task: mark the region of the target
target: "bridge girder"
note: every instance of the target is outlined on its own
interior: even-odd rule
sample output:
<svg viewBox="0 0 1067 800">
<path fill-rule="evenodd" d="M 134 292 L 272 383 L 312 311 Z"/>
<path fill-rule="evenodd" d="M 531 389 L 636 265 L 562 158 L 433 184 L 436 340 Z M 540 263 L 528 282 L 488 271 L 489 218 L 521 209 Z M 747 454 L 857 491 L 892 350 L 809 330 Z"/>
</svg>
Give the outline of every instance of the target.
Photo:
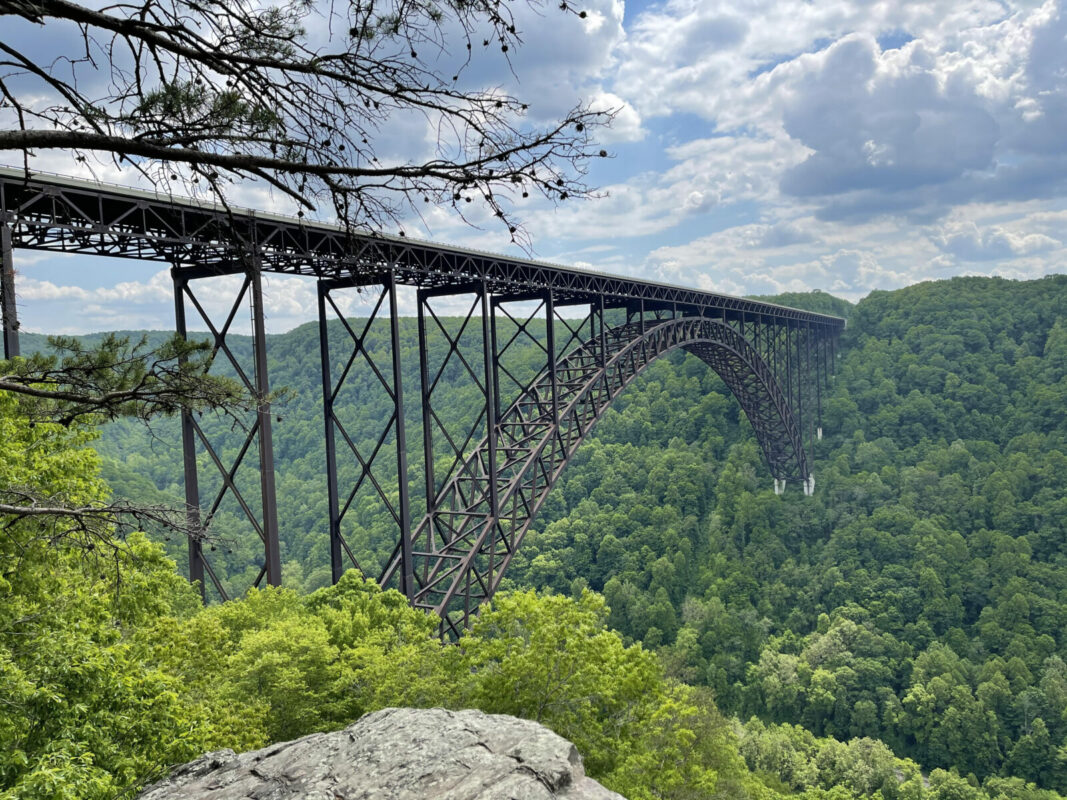
<svg viewBox="0 0 1067 800">
<path fill-rule="evenodd" d="M 821 432 L 822 391 L 828 381 L 843 320 L 787 307 L 658 283 L 200 203 L 183 199 L 0 168 L 0 224 L 4 260 L 0 302 L 6 355 L 18 353 L 12 248 L 84 253 L 170 263 L 175 284 L 176 327 L 184 335 L 186 303 L 192 303 L 214 336 L 216 351 L 260 401 L 244 442 L 228 463 L 188 413 L 181 418 L 189 521 L 206 529 L 227 493 L 240 507 L 265 548 L 256 583 L 280 584 L 281 574 L 261 280 L 263 272 L 317 277 L 331 559 L 333 580 L 358 558 L 345 533 L 346 515 L 356 513 L 362 492 L 370 494 L 395 527 L 395 547 L 378 577 L 401 590 L 416 605 L 442 613 L 444 631 L 454 636 L 497 587 L 506 567 L 565 464 L 614 398 L 656 357 L 683 347 L 710 364 L 736 397 L 755 431 L 777 488 L 787 480 L 800 480 L 810 490 L 812 452 Z M 414 481 L 409 462 L 396 285 L 418 286 L 421 424 L 426 513 L 413 525 Z M 339 396 L 352 369 L 369 369 L 393 412 L 367 430 L 349 431 L 338 414 Z M 227 320 L 218 326 L 207 316 L 191 288 L 200 279 L 231 274 L 244 276 Z M 459 429 L 436 410 L 446 390 L 445 369 L 462 375 L 469 394 L 477 397 Z M 252 365 L 242 365 L 226 342 L 229 326 L 244 296 L 252 296 Z M 370 292 L 377 301 L 368 320 L 348 321 L 330 295 L 350 287 Z M 508 350 L 523 337 L 544 352 L 544 369 L 527 376 L 508 365 Z M 190 577 L 226 596 L 199 539 L 190 542 Z M 372 326 L 387 325 L 391 364 L 375 364 L 366 340 Z M 471 298 L 458 329 L 432 309 L 435 301 Z M 218 495 L 205 504 L 197 469 L 198 452 L 217 472 Z M 338 373 L 332 373 L 331 320 L 336 316 L 349 350 Z M 258 504 L 234 480 L 242 466 L 257 470 Z M 442 364 L 433 363 L 436 344 L 446 343 Z M 510 306 L 533 303 L 534 311 L 510 312 Z"/>
</svg>

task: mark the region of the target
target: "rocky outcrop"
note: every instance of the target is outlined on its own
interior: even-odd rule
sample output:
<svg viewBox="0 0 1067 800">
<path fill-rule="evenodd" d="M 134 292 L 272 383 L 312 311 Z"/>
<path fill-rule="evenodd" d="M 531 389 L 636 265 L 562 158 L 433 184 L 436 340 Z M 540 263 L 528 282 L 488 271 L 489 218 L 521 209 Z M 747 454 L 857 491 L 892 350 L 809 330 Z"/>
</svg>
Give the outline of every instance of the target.
<svg viewBox="0 0 1067 800">
<path fill-rule="evenodd" d="M 624 800 L 585 776 L 579 754 L 571 743 L 537 723 L 501 715 L 488 715 L 478 711 L 387 709 L 369 714 L 341 731 L 317 734 L 237 756 L 231 749 L 210 753 L 175 770 L 169 778 L 146 789 L 138 800 L 457 800 Z"/>
</svg>

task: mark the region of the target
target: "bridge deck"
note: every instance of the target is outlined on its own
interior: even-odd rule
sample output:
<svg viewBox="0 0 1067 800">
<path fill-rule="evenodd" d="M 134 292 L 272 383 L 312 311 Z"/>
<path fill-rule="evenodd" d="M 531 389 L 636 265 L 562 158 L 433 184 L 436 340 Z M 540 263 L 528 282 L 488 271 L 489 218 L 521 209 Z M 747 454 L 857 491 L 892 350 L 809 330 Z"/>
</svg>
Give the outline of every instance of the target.
<svg viewBox="0 0 1067 800">
<path fill-rule="evenodd" d="M 845 324 L 840 318 L 737 297 L 626 276 L 612 275 L 538 261 L 466 249 L 404 237 L 379 234 L 250 210 L 223 207 L 191 199 L 56 176 L 0 167 L 0 220 L 10 225 L 13 247 L 80 253 L 166 262 L 189 271 L 190 275 L 215 274 L 245 268 L 250 250 L 265 271 L 370 283 L 391 272 L 398 283 L 456 293 L 469 284 L 497 295 L 533 296 L 551 288 L 558 304 L 606 297 L 611 305 L 637 303 L 721 312 L 727 320 L 755 314 L 773 321 L 840 330 Z"/>
<path fill-rule="evenodd" d="M 335 581 L 355 558 L 346 536 L 354 532 L 348 513 L 357 494 L 394 522 L 395 545 L 383 583 L 395 583 L 413 603 L 434 606 L 451 625 L 467 623 L 477 604 L 490 597 L 542 501 L 581 440 L 615 397 L 650 360 L 681 346 L 693 351 L 721 376 L 751 422 L 778 490 L 789 479 L 812 491 L 815 443 L 822 435 L 822 404 L 844 319 L 680 286 L 500 255 L 67 178 L 0 168 L 0 309 L 5 359 L 18 354 L 12 248 L 23 248 L 165 262 L 173 268 L 176 332 L 185 337 L 187 306 L 215 333 L 216 351 L 231 361 L 257 407 L 235 460 L 229 465 L 189 411 L 182 412 L 183 469 L 189 526 L 206 532 L 222 503 L 242 512 L 265 548 L 254 583 L 281 584 L 281 558 L 261 273 L 270 272 L 316 277 L 331 568 Z M 422 453 L 426 514 L 414 508 L 404 396 L 401 346 L 396 284 L 416 286 Z M 343 427 L 341 391 L 355 364 L 374 374 L 370 387 L 391 411 L 353 439 Z M 223 324 L 216 325 L 193 291 L 199 277 L 244 273 Z M 205 553 L 201 536 L 189 539 L 189 577 L 225 600 L 228 591 Z M 330 294 L 360 286 L 378 301 L 357 335 Z M 250 303 L 253 329 L 252 363 L 242 366 L 226 342 L 231 323 L 243 302 Z M 522 385 L 510 371 L 511 342 L 521 335 L 545 357 L 533 382 Z M 469 380 L 465 412 L 446 424 L 436 409 L 455 400 L 439 379 L 448 368 Z M 232 478 L 250 451 L 258 454 L 261 514 L 239 491 Z M 443 295 L 474 295 L 459 331 L 451 331 L 433 307 Z M 372 323 L 388 324 L 390 370 L 376 366 L 362 338 Z M 200 490 L 200 461 L 221 476 L 211 499 Z M 360 477 L 341 494 L 339 459 Z M 514 390 L 525 404 L 516 428 L 507 410 Z M 506 303 L 537 299 L 534 311 L 513 316 Z M 334 312 L 347 336 L 328 335 Z M 560 305 L 587 305 L 573 321 Z M 622 314 L 606 315 L 607 308 L 626 308 L 626 323 L 614 328 Z M 527 326 L 543 322 L 544 342 Z M 428 344 L 433 337 L 448 344 L 442 353 Z M 335 362 L 346 364 L 336 379 L 331 372 Z"/>
</svg>

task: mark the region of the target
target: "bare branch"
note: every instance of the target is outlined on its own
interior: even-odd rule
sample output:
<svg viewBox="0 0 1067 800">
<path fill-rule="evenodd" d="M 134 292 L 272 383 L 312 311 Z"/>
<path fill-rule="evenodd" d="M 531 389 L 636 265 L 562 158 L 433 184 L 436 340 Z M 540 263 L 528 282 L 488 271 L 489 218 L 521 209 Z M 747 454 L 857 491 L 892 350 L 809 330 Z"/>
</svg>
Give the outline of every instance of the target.
<svg viewBox="0 0 1067 800">
<path fill-rule="evenodd" d="M 13 15 L 38 24 L 72 23 L 82 35 L 85 55 L 42 66 L 1 40 L 0 51 L 9 56 L 0 106 L 14 110 L 18 129 L 0 132 L 0 151 L 66 150 L 78 154 L 97 153 L 134 166 L 161 183 L 203 180 L 224 203 L 228 183 L 259 179 L 310 209 L 325 199 L 344 223 L 363 225 L 395 221 L 427 200 L 461 211 L 471 201 L 483 203 L 515 234 L 515 205 L 535 191 L 555 202 L 594 195 L 583 179 L 589 159 L 608 155 L 596 146 L 591 134 L 611 121 L 613 113 L 578 106 L 555 123 L 534 127 L 525 120 L 526 104 L 494 87 L 462 88 L 460 73 L 470 61 L 478 38 L 484 50 L 499 47 L 504 57 L 520 43 L 509 0 L 446 0 L 442 3 L 353 0 L 343 4 L 290 0 L 266 7 L 251 0 L 153 0 L 95 8 L 67 0 L 0 0 L 0 16 Z M 389 125 L 415 118 L 437 133 L 435 152 L 405 159 L 386 154 Z M 451 59 L 447 48 L 458 41 L 467 51 L 451 76 L 435 71 Z M 89 85 L 103 94 L 90 97 L 82 88 Z"/>
<path fill-rule="evenodd" d="M 13 545 L 15 558 L 34 542 L 48 546 L 73 547 L 87 553 L 110 552 L 116 554 L 127 554 L 125 535 L 133 531 L 153 532 L 165 539 L 177 536 L 215 545 L 217 538 L 208 536 L 203 526 L 195 524 L 183 508 L 159 504 L 142 505 L 121 500 L 88 504 L 68 502 L 65 498 L 54 496 L 43 497 L 30 488 L 4 487 L 0 491 L 0 536 L 7 538 L 10 549 Z M 32 521 L 32 528 L 24 525 L 25 521 Z"/>
</svg>

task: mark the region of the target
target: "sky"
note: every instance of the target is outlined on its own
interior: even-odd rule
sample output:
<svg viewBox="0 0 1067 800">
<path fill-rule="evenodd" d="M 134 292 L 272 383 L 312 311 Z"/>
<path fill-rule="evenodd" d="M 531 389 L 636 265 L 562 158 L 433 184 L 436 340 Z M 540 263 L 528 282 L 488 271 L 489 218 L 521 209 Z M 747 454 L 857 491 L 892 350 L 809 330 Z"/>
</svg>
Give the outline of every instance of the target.
<svg viewBox="0 0 1067 800">
<path fill-rule="evenodd" d="M 507 232 L 475 208 L 468 224 L 441 207 L 401 224 L 411 236 L 735 294 L 763 294 L 820 289 L 855 301 L 872 291 L 960 275 L 990 275 L 1029 280 L 1067 268 L 1067 10 L 1062 2 L 1026 3 L 950 0 L 908 3 L 873 0 L 670 0 L 662 3 L 589 0 L 584 20 L 549 7 L 518 7 L 517 25 L 524 44 L 511 54 L 511 67 L 492 57 L 474 62 L 463 80 L 502 87 L 529 101 L 534 120 L 564 113 L 579 99 L 617 111 L 615 125 L 600 138 L 611 157 L 593 162 L 589 176 L 601 197 L 554 207 L 539 200 L 517 210 L 533 242 L 529 253 L 514 249 Z M 173 326 L 174 304 L 169 273 L 158 264 L 18 251 L 15 255 L 19 311 L 24 329 L 53 333 Z M 314 318 L 314 284 L 305 280 L 271 277 L 264 288 L 269 331 L 281 332 Z M 390 133 L 389 146 L 408 153 L 430 146 L 428 131 L 412 127 Z M 242 205 L 285 212 L 284 200 L 252 185 L 233 198 Z M 41 154 L 35 167 L 75 175 L 83 168 L 61 155 Z M 103 167 L 96 175 L 120 182 L 132 180 Z M 227 292 L 219 289 L 210 300 L 221 309 Z M 358 315 L 361 301 L 354 297 L 343 308 Z"/>
</svg>

